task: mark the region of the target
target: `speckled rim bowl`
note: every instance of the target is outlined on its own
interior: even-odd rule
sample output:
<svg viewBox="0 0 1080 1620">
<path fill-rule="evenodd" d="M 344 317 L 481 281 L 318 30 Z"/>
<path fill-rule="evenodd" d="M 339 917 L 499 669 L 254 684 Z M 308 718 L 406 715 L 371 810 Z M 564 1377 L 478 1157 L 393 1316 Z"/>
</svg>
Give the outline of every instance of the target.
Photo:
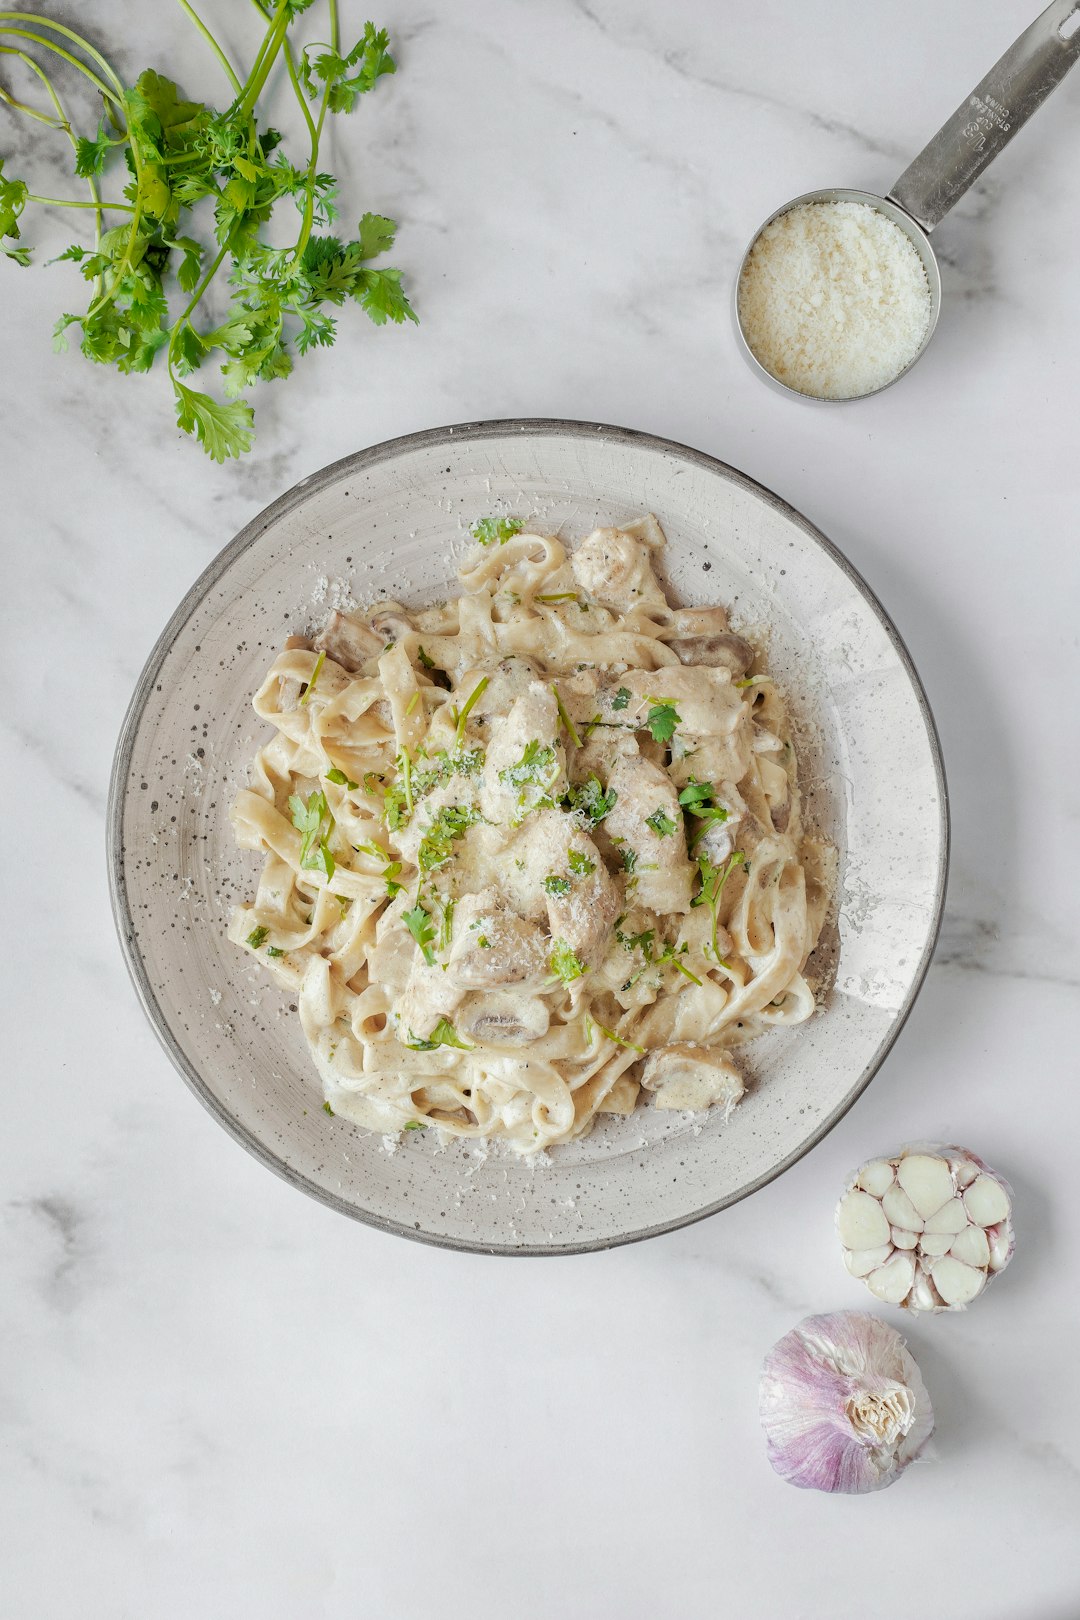
<svg viewBox="0 0 1080 1620">
<path fill-rule="evenodd" d="M 185 596 L 146 662 L 120 735 L 111 784 L 108 820 L 110 882 L 116 923 L 134 985 L 160 1041 L 191 1089 L 226 1129 L 268 1167 L 329 1206 L 375 1227 L 446 1247 L 501 1254 L 551 1254 L 594 1250 L 666 1232 L 719 1210 L 770 1182 L 824 1137 L 868 1084 L 904 1024 L 931 958 L 944 900 L 948 841 L 947 796 L 940 752 L 927 701 L 900 636 L 858 573 L 816 529 L 781 499 L 709 455 L 638 432 L 582 422 L 526 420 L 464 424 L 410 435 L 357 453 L 311 476 L 267 508 L 224 549 Z M 604 1118 L 592 1135 L 536 1164 L 460 1142 L 441 1150 L 433 1132 L 410 1133 L 398 1145 L 328 1116 L 287 998 L 224 938 L 229 906 L 253 893 L 258 857 L 233 849 L 227 809 L 263 732 L 249 699 L 285 634 L 313 627 L 348 585 L 359 600 L 394 594 L 414 603 L 447 593 L 470 523 L 492 512 L 512 512 L 568 539 L 655 510 L 668 534 L 667 581 L 684 603 L 726 602 L 738 625 L 771 624 L 771 666 L 789 694 L 809 815 L 837 844 L 841 866 L 834 983 L 825 1009 L 800 1029 L 774 1032 L 745 1049 L 755 1084 L 729 1119 L 638 1109 L 633 1116 Z"/>
</svg>

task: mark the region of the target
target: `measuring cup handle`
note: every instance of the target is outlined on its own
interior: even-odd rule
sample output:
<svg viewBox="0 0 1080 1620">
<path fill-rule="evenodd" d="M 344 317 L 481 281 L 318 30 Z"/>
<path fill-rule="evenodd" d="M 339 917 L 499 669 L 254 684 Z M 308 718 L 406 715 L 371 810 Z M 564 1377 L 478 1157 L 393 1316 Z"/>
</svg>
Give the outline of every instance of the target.
<svg viewBox="0 0 1080 1620">
<path fill-rule="evenodd" d="M 957 201 L 1048 96 L 1080 56 L 1080 0 L 1054 0 L 1003 56 L 903 173 L 888 195 L 929 232 L 949 212 Z"/>
</svg>

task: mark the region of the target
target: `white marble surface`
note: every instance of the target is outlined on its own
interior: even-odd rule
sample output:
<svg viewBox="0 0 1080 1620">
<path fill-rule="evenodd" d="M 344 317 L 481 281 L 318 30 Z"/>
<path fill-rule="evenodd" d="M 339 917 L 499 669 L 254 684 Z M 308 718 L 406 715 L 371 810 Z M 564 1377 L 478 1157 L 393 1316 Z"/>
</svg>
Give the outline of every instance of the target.
<svg viewBox="0 0 1080 1620">
<path fill-rule="evenodd" d="M 163 378 L 118 379 L 49 352 L 49 327 L 76 285 L 70 266 L 4 275 L 4 703 L 0 716 L 8 788 L 0 1402 L 3 1613 L 19 1620 L 101 1617 L 425 1620 L 644 1620 L 732 1615 L 783 1620 L 898 1620 L 912 1612 L 961 1620 L 1074 1620 L 1080 1612 L 1080 1434 L 1075 1174 L 1065 1153 L 1080 1127 L 1075 1051 L 1080 989 L 1076 911 L 1076 418 L 1080 72 L 1062 88 L 939 233 L 947 306 L 931 352 L 901 387 L 853 408 L 804 406 L 767 392 L 738 358 L 729 320 L 731 274 L 748 233 L 784 197 L 829 182 L 882 189 L 1031 16 L 1034 0 L 851 0 L 749 7 L 690 0 L 403 0 L 390 12 L 402 68 L 334 139 L 332 161 L 355 203 L 394 213 L 422 327 L 381 333 L 348 319 L 342 342 L 258 398 L 259 445 L 244 465 L 217 469 L 172 430 Z M 176 600 L 232 532 L 298 477 L 360 445 L 436 423 L 520 413 L 626 422 L 711 450 L 772 486 L 818 521 L 862 570 L 892 612 L 923 674 L 942 734 L 954 802 L 954 871 L 940 952 L 907 1029 L 874 1085 L 828 1140 L 777 1184 L 712 1221 L 629 1250 L 547 1263 L 456 1257 L 351 1226 L 266 1174 L 197 1107 L 155 1044 L 126 981 L 108 912 L 101 831 L 112 744 L 140 665 Z M 790 1490 L 768 1470 L 755 1415 L 757 1369 L 768 1345 L 807 1312 L 870 1302 L 839 1265 L 830 1212 L 844 1171 L 911 1135 L 967 1140 L 1014 1180 L 1020 1245 L 1010 1273 L 965 1316 L 915 1323 L 909 1334 L 939 1412 L 938 1457 L 877 1498 L 835 1501 Z M 132 71 L 166 54 L 191 92 L 222 89 L 178 8 L 90 0 L 78 10 Z M 2 118 L 0 145 L 39 181 L 56 178 L 48 148 Z M 254 36 L 232 7 L 231 40 Z"/>
</svg>

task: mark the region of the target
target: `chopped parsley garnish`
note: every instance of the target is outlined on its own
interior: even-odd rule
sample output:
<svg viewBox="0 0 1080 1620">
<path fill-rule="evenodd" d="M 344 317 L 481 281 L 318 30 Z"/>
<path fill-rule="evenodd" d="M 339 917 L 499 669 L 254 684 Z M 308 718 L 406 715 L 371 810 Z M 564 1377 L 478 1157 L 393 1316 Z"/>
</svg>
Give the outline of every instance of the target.
<svg viewBox="0 0 1080 1620">
<path fill-rule="evenodd" d="M 286 954 L 284 950 L 273 946 L 269 946 L 266 953 L 269 958 L 276 959 L 283 957 Z"/>
<path fill-rule="evenodd" d="M 482 934 L 478 935 L 477 942 L 478 947 L 482 949 L 491 949 L 490 941 Z"/>
<path fill-rule="evenodd" d="M 627 708 L 631 697 L 631 693 L 629 689 L 624 686 L 620 686 L 611 702 L 612 709 L 616 711 L 621 711 Z"/>
<path fill-rule="evenodd" d="M 616 925 L 615 938 L 629 953 L 640 948 L 647 963 L 652 961 L 652 949 L 655 933 L 654 929 L 647 929 L 635 935 L 629 935 L 623 932 Z"/>
<path fill-rule="evenodd" d="M 335 1117 L 334 1112 L 328 1100 L 322 1105 L 324 1111 L 331 1117 Z"/>
<path fill-rule="evenodd" d="M 305 706 L 314 692 L 325 661 L 325 651 L 320 651 L 313 669 L 310 680 L 300 698 L 300 705 Z"/>
<path fill-rule="evenodd" d="M 418 864 L 422 871 L 431 871 L 444 865 L 452 857 L 452 844 L 463 837 L 470 826 L 481 818 L 475 809 L 452 806 L 442 806 L 422 838 L 418 850 Z"/>
<path fill-rule="evenodd" d="M 428 966 L 434 966 L 434 956 L 431 946 L 435 938 L 435 929 L 429 914 L 418 902 L 415 907 L 402 914 L 402 920 L 421 951 Z"/>
<path fill-rule="evenodd" d="M 548 604 L 555 604 L 564 601 L 578 601 L 578 593 L 574 592 L 563 592 L 561 593 L 542 594 L 537 596 L 533 599 L 539 603 Z"/>
<path fill-rule="evenodd" d="M 363 785 L 365 793 L 376 795 L 386 779 L 380 774 L 372 772 L 364 773 L 363 780 Z"/>
<path fill-rule="evenodd" d="M 629 874 L 633 874 L 637 865 L 638 855 L 636 851 L 627 845 L 624 845 L 620 851 L 620 856 L 623 868 Z"/>
<path fill-rule="evenodd" d="M 605 792 L 599 779 L 594 772 L 584 782 L 570 785 L 562 803 L 568 811 L 580 813 L 595 825 L 608 815 L 617 801 L 617 793 L 613 790 Z"/>
<path fill-rule="evenodd" d="M 552 972 L 565 986 L 584 976 L 585 967 L 567 942 L 562 939 L 556 939 L 554 944 L 549 963 Z"/>
<path fill-rule="evenodd" d="M 672 704 L 662 701 L 651 700 L 653 705 L 646 716 L 645 725 L 655 741 L 663 743 L 671 741 L 676 725 L 681 723 L 681 718 Z"/>
<path fill-rule="evenodd" d="M 646 824 L 660 837 L 665 837 L 673 834 L 676 829 L 676 822 L 669 817 L 661 806 L 650 816 L 646 818 Z"/>
<path fill-rule="evenodd" d="M 572 850 L 568 852 L 568 863 L 572 873 L 579 876 L 588 876 L 596 871 L 596 863 L 586 855 L 580 852 Z"/>
<path fill-rule="evenodd" d="M 322 790 L 311 793 L 306 803 L 297 795 L 289 796 L 289 805 L 293 825 L 301 835 L 300 864 L 302 869 L 322 871 L 329 882 L 335 872 L 335 860 L 329 848 L 328 840 L 336 824 Z"/>
<path fill-rule="evenodd" d="M 746 860 L 744 852 L 736 850 L 722 868 L 715 866 L 704 857 L 700 857 L 698 861 L 702 884 L 699 894 L 692 899 L 691 906 L 708 905 L 711 916 L 711 942 L 714 958 L 720 962 L 717 934 L 717 910 L 724 886 L 732 871 Z"/>
<path fill-rule="evenodd" d="M 496 543 L 503 545 L 511 538 L 521 532 L 523 525 L 521 520 L 514 518 L 504 518 L 488 517 L 479 520 L 472 530 L 473 537 L 482 545 L 486 546 Z"/>
<path fill-rule="evenodd" d="M 451 1023 L 446 1017 L 441 1017 L 425 1040 L 417 1038 L 411 1029 L 409 1030 L 410 1040 L 405 1044 L 411 1049 L 421 1051 L 432 1051 L 441 1046 L 449 1046 L 465 1051 L 473 1050 L 472 1046 L 462 1040 Z"/>
<path fill-rule="evenodd" d="M 520 760 L 515 764 L 499 772 L 499 781 L 506 787 L 520 791 L 529 786 L 549 786 L 552 779 L 551 773 L 555 767 L 557 775 L 557 761 L 554 749 L 534 739 L 527 743 Z"/>
<path fill-rule="evenodd" d="M 261 926 L 257 926 L 247 937 L 246 943 L 254 950 L 259 950 L 263 945 L 268 936 L 269 932 L 268 928 Z"/>
<path fill-rule="evenodd" d="M 425 1130 L 427 1127 L 427 1121 L 413 1120 L 406 1123 L 404 1127 L 404 1131 L 410 1131 Z"/>
<path fill-rule="evenodd" d="M 359 784 L 349 778 L 339 768 L 335 767 L 324 773 L 328 782 L 345 787 L 347 791 L 354 791 L 358 789 Z"/>
<path fill-rule="evenodd" d="M 570 879 L 554 875 L 548 875 L 542 881 L 542 888 L 548 895 L 559 896 L 569 894 L 571 887 Z"/>
<path fill-rule="evenodd" d="M 434 662 L 428 655 L 422 645 L 418 645 L 417 652 L 418 659 L 422 666 L 429 670 L 437 667 Z"/>
<path fill-rule="evenodd" d="M 443 900 L 443 910 L 440 943 L 440 949 L 448 949 L 451 943 L 452 936 L 453 918 L 456 902 L 454 898 L 450 897 Z"/>
<path fill-rule="evenodd" d="M 384 819 L 389 830 L 396 830 L 407 823 L 413 811 L 412 764 L 408 749 L 402 748 L 395 760 L 395 766 L 399 774 L 398 780 L 384 791 Z"/>
<path fill-rule="evenodd" d="M 402 869 L 402 863 L 398 861 L 391 861 L 384 868 L 382 875 L 385 880 L 387 897 L 392 899 L 402 892 L 404 886 L 396 881 Z"/>
</svg>

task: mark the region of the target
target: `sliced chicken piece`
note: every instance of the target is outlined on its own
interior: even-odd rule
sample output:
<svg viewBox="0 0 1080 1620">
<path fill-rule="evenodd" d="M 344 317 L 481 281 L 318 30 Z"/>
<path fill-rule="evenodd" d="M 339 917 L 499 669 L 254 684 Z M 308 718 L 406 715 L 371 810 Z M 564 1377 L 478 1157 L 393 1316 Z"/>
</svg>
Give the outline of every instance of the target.
<svg viewBox="0 0 1080 1620">
<path fill-rule="evenodd" d="M 549 974 L 548 961 L 551 949 L 539 928 L 507 908 L 504 898 L 496 888 L 491 886 L 477 893 L 466 895 L 458 904 L 454 915 L 453 942 L 446 975 L 465 990 L 484 990 L 510 986 L 540 985 Z"/>
<path fill-rule="evenodd" d="M 338 611 L 334 611 L 314 641 L 314 647 L 350 673 L 357 673 L 365 663 L 382 653 L 387 638 L 381 638 L 367 626 L 362 624 Z"/>
<path fill-rule="evenodd" d="M 417 951 L 411 966 L 408 983 L 393 1009 L 396 1019 L 399 1040 L 405 1045 L 428 1038 L 441 1017 L 451 1019 L 466 994 L 464 987 L 452 981 L 440 964 L 429 966 Z"/>
<path fill-rule="evenodd" d="M 642 1086 L 655 1093 L 655 1107 L 662 1109 L 701 1111 L 718 1104 L 730 1111 L 744 1095 L 746 1085 L 724 1048 L 700 1046 L 689 1043 L 678 1043 L 660 1049 L 650 1054 L 643 1067 Z"/>
<path fill-rule="evenodd" d="M 488 820 L 498 824 L 517 823 L 545 797 L 558 801 L 567 787 L 565 752 L 559 733 L 559 715 L 555 696 L 549 685 L 532 680 L 514 701 L 504 722 L 492 728 L 481 786 L 481 807 Z"/>
<path fill-rule="evenodd" d="M 628 613 L 637 606 L 667 607 L 666 599 L 653 571 L 652 554 L 656 547 L 619 529 L 601 528 L 594 531 L 571 557 L 571 568 L 580 588 L 593 600 L 617 613 Z"/>
<path fill-rule="evenodd" d="M 592 838 L 580 827 L 576 819 L 556 810 L 543 810 L 530 816 L 508 852 L 504 881 L 516 910 L 536 920 L 545 920 L 552 939 L 565 942 L 585 968 L 592 968 L 606 953 L 621 902 L 620 886 L 612 879 Z"/>
<path fill-rule="evenodd" d="M 651 706 L 671 704 L 678 713 L 677 731 L 689 738 L 726 737 L 745 727 L 749 735 L 750 719 L 749 706 L 733 683 L 728 669 L 667 666 L 655 671 L 628 670 L 623 682 L 632 693 L 627 717 L 643 728 Z"/>
<path fill-rule="evenodd" d="M 691 887 L 695 869 L 688 860 L 683 816 L 675 786 L 665 769 L 646 760 L 617 759 L 607 787 L 616 793 L 616 802 L 603 824 L 607 835 L 616 846 L 631 878 L 636 904 L 663 913 L 684 913 L 690 909 Z"/>
</svg>

